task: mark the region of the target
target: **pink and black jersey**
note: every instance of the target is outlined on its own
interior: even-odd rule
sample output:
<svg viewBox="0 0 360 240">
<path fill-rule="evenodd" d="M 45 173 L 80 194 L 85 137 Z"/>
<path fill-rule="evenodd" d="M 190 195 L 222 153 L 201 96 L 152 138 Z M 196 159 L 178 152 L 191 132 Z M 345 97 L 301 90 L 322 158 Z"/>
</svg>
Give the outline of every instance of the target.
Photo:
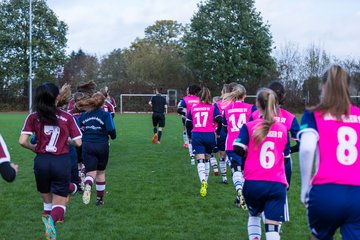
<svg viewBox="0 0 360 240">
<path fill-rule="evenodd" d="M 245 103 L 241 101 L 230 102 L 224 109 L 223 112 L 224 119 L 223 117 L 223 125 L 228 128 L 227 129 L 227 136 L 226 140 L 225 149 L 230 151 L 233 150 L 233 144 L 234 140 L 238 137 L 240 130 L 243 124 L 247 123 L 249 120 L 253 111 L 255 110 L 255 106 L 251 104 Z"/>
<path fill-rule="evenodd" d="M 49 153 L 57 155 L 65 154 L 69 152 L 67 141 L 69 137 L 74 140 L 81 138 L 82 134 L 74 119 L 72 115 L 62 110 L 58 109 L 57 114 L 58 122 L 58 126 L 54 126 L 41 123 L 37 116 L 36 112 L 29 114 L 26 120 L 23 128 L 20 134 L 32 135 L 34 132 L 36 136 L 36 144 L 35 152 L 44 154 L 45 153 Z"/>
<path fill-rule="evenodd" d="M 272 125 L 267 135 L 260 143 L 256 145 L 253 134 L 257 127 L 263 120 L 261 119 L 257 119 L 254 121 L 244 124 L 240 131 L 240 135 L 235 144 L 244 146 L 242 147 L 247 149 L 247 155 L 244 170 L 244 179 L 249 180 L 264 181 L 279 182 L 287 186 L 288 185 L 285 174 L 284 151 L 288 143 L 287 128 L 282 124 L 277 122 Z"/>
<path fill-rule="evenodd" d="M 218 109 L 211 104 L 198 103 L 192 107 L 191 108 L 187 116 L 187 121 L 192 121 L 192 123 L 193 127 L 192 132 L 215 132 L 216 128 L 214 121 L 215 118 L 221 115 Z"/>
<path fill-rule="evenodd" d="M 0 164 L 4 163 L 5 162 L 10 162 L 10 155 L 8 151 L 7 147 L 4 140 L 0 134 Z"/>
<path fill-rule="evenodd" d="M 312 183 L 313 185 L 320 184 L 329 184 L 327 183 L 346 185 L 360 186 L 360 176 L 359 178 L 360 169 L 360 108 L 352 105 L 350 107 L 350 113 L 348 117 L 343 116 L 341 122 L 329 114 L 323 115 L 319 112 L 315 112 L 305 111 L 301 123 L 301 130 L 298 135 L 306 131 L 314 131 L 318 136 L 319 161 L 318 168 L 313 178 Z"/>
<path fill-rule="evenodd" d="M 287 129 L 291 134 L 291 137 L 295 139 L 300 129 L 298 122 L 294 114 L 293 114 L 282 108 L 279 108 L 279 111 L 278 116 L 276 116 L 274 117 L 275 121 L 279 122 L 285 125 Z M 261 117 L 261 114 L 259 110 L 257 110 L 252 113 L 251 117 L 253 120 L 257 119 Z"/>
</svg>

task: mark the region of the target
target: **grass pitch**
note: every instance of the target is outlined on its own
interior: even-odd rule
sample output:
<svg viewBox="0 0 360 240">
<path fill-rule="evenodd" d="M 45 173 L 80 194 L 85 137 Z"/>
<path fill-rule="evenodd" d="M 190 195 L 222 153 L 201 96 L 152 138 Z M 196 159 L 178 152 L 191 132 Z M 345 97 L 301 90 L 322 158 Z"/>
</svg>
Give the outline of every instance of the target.
<svg viewBox="0 0 360 240">
<path fill-rule="evenodd" d="M 160 145 L 151 144 L 152 132 L 151 115 L 116 115 L 115 122 L 118 135 L 116 141 L 111 141 L 109 162 L 106 174 L 106 193 L 103 206 L 95 206 L 96 193 L 94 188 L 90 205 L 84 205 L 79 194 L 71 196 L 65 216 L 65 222 L 57 224 L 58 237 L 62 239 L 80 240 L 85 239 L 204 239 L 247 239 L 247 212 L 235 207 L 233 203 L 235 196 L 235 192 L 231 179 L 230 169 L 228 169 L 229 186 L 221 183 L 221 176 L 209 175 L 208 196 L 204 198 L 199 196 L 200 184 L 195 166 L 191 166 L 187 151 L 182 146 L 182 127 L 179 115 L 166 115 L 166 125 Z M 8 146 L 12 161 L 19 164 L 19 173 L 15 181 L 9 184 L 0 179 L 0 195 L 0 240 L 44 239 L 44 228 L 41 220 L 43 205 L 39 194 L 36 189 L 33 171 L 33 153 L 20 147 L 18 140 L 20 132 L 27 114 L 11 113 L 1 113 L 0 118 L 0 131 Z M 290 214 L 291 221 L 283 224 L 281 239 L 298 240 L 308 239 L 309 233 L 306 222 L 306 212 L 299 199 L 300 189 L 298 163 L 298 156 L 294 153 L 292 185 L 289 192 Z M 338 234 L 335 239 L 341 239 Z"/>
</svg>

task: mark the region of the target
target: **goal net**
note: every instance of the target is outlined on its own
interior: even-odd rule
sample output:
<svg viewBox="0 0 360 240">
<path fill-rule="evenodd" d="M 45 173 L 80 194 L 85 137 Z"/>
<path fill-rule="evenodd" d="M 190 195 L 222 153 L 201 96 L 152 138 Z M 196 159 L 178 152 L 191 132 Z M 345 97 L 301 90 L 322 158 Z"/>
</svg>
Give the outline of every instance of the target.
<svg viewBox="0 0 360 240">
<path fill-rule="evenodd" d="M 150 105 L 149 104 L 150 99 L 151 101 L 151 97 L 157 95 L 155 94 L 121 94 L 120 97 L 120 113 L 152 113 L 152 109 Z M 167 94 L 162 94 L 162 96 L 166 98 L 168 103 L 169 99 L 169 98 Z"/>
</svg>

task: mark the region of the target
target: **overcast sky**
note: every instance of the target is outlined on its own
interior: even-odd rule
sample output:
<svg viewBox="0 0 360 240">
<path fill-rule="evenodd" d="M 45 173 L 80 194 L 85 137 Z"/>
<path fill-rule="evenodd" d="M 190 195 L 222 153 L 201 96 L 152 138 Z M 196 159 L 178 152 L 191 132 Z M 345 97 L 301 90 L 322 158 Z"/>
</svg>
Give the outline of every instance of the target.
<svg viewBox="0 0 360 240">
<path fill-rule="evenodd" d="M 68 35 L 68 52 L 82 48 L 85 52 L 101 56 L 110 53 L 113 49 L 129 47 L 136 37 L 144 38 L 144 29 L 153 24 L 157 20 L 175 20 L 183 24 L 190 23 L 190 19 L 197 10 L 198 0 L 69 0 L 48 0 L 47 2 L 50 7 L 62 21 L 66 22 L 69 28 Z M 303 49 L 313 44 L 322 48 L 332 55 L 342 58 L 349 57 L 360 58 L 360 0 L 259 0 L 255 0 L 255 8 L 261 13 L 264 22 L 269 22 L 275 46 L 279 49 L 290 41 Z"/>
</svg>

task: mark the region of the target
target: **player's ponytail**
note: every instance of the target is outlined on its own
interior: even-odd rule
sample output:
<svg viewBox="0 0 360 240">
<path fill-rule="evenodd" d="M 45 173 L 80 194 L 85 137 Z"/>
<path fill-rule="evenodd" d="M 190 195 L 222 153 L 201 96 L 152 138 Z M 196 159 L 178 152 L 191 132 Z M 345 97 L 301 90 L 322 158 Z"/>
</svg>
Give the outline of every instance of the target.
<svg viewBox="0 0 360 240">
<path fill-rule="evenodd" d="M 244 86 L 240 84 L 236 84 L 232 89 L 233 90 L 229 93 L 224 94 L 223 100 L 227 102 L 232 102 L 238 100 L 243 100 L 245 98 L 246 94 L 246 90 Z"/>
<path fill-rule="evenodd" d="M 93 95 L 91 98 L 88 98 L 82 99 L 77 102 L 76 103 L 76 109 L 77 109 L 82 112 L 89 112 L 99 108 L 104 104 L 105 98 L 103 94 L 99 92 L 98 92 L 94 94 Z"/>
<path fill-rule="evenodd" d="M 69 84 L 65 83 L 61 88 L 59 94 L 57 98 L 57 107 L 63 108 L 67 106 L 70 100 L 71 94 L 71 86 Z"/>
<path fill-rule="evenodd" d="M 270 128 L 275 121 L 274 116 L 278 115 L 277 102 L 277 98 L 275 93 L 270 89 L 266 88 L 263 88 L 258 91 L 257 96 L 257 105 L 262 114 L 264 120 L 258 124 L 255 128 L 256 129 L 253 134 L 253 138 L 255 139 L 255 143 L 258 144 L 266 137 L 270 129 Z"/>
<path fill-rule="evenodd" d="M 199 93 L 200 102 L 203 103 L 207 104 L 211 104 L 212 102 L 211 94 L 209 89 L 207 87 L 203 87 Z"/>
<path fill-rule="evenodd" d="M 57 86 L 55 84 L 51 83 L 45 83 L 36 88 L 35 92 L 34 105 L 33 109 L 36 113 L 40 121 L 40 122 L 45 123 L 49 125 L 57 126 L 58 124 L 58 120 L 56 115 L 57 111 L 56 103 L 56 99 L 59 94 L 59 90 Z"/>
<path fill-rule="evenodd" d="M 333 65 L 325 72 L 321 80 L 322 89 L 321 92 L 320 103 L 316 106 L 309 109 L 313 111 L 320 111 L 324 115 L 329 113 L 335 117 L 339 120 L 341 120 L 342 115 L 348 116 L 350 111 L 350 107 L 351 101 L 349 88 L 350 84 L 350 75 L 344 69 L 337 65 Z"/>
</svg>

